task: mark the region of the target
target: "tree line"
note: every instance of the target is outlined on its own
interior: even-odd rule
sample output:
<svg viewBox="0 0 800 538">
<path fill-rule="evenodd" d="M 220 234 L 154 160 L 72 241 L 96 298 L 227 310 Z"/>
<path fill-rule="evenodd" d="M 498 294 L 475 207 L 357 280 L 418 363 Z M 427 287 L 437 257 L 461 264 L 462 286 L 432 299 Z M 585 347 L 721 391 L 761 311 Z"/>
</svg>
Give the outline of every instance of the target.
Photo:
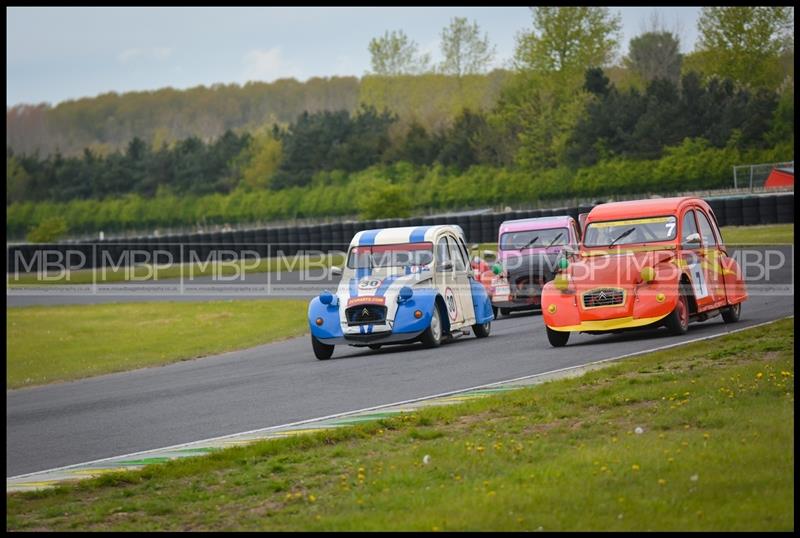
<svg viewBox="0 0 800 538">
<path fill-rule="evenodd" d="M 361 212 L 393 200 L 406 212 L 425 196 L 404 205 L 398 186 L 429 185 L 423 178 L 447 176 L 446 189 L 452 189 L 451 178 L 490 177 L 491 192 L 455 196 L 457 200 L 480 204 L 496 202 L 496 177 L 527 178 L 530 185 L 502 191 L 530 197 L 515 203 L 551 196 L 604 192 L 608 186 L 638 193 L 646 185 L 685 184 L 685 178 L 662 178 L 655 183 L 622 173 L 617 177 L 598 170 L 641 170 L 640 162 L 673 162 L 677 147 L 730 156 L 781 154 L 779 160 L 793 158 L 793 62 L 792 8 L 770 7 L 703 8 L 698 27 L 700 38 L 694 52 L 683 56 L 676 34 L 656 25 L 630 41 L 628 55 L 619 62 L 620 18 L 607 8 L 589 7 L 532 7 L 532 29 L 519 35 L 510 68 L 489 70 L 496 52 L 477 25 L 456 17 L 442 32 L 442 62 L 434 64 L 403 31 L 387 32 L 369 43 L 373 71 L 360 80 L 338 80 L 340 92 L 326 93 L 318 80 L 301 95 L 289 96 L 292 86 L 287 80 L 265 86 L 283 89 L 287 104 L 264 120 L 265 105 L 256 99 L 244 108 L 236 104 L 237 87 L 224 87 L 202 92 L 208 113 L 215 116 L 192 115 L 192 134 L 178 138 L 158 121 L 158 107 L 148 115 L 134 105 L 129 116 L 119 113 L 128 94 L 111 99 L 104 113 L 85 99 L 83 110 L 72 103 L 45 111 L 71 110 L 72 118 L 63 125 L 75 140 L 100 139 L 114 128 L 116 146 L 84 145 L 79 153 L 57 150 L 52 153 L 18 150 L 11 142 L 7 151 L 7 203 L 100 199 L 131 195 L 146 199 L 229 197 L 251 200 L 282 200 L 288 209 L 264 211 L 275 216 L 319 215 L 322 207 L 341 215 L 336 196 L 308 209 L 317 194 L 332 189 L 354 205 L 350 183 L 376 181 L 372 203 L 359 194 Z M 161 125 L 149 136 L 121 136 L 137 129 L 116 119 L 121 116 L 145 126 Z M 588 168 L 597 172 L 609 185 L 581 180 Z M 439 194 L 431 193 L 430 207 L 450 207 Z M 228 111 L 215 100 L 213 91 L 226 92 Z M 716 165 L 697 164 L 718 181 Z M 13 108 L 7 112 L 7 134 L 12 127 Z M 289 192 L 309 194 L 297 203 Z M 314 94 L 314 107 L 303 102 Z M 232 220 L 243 214 L 231 209 Z"/>
</svg>

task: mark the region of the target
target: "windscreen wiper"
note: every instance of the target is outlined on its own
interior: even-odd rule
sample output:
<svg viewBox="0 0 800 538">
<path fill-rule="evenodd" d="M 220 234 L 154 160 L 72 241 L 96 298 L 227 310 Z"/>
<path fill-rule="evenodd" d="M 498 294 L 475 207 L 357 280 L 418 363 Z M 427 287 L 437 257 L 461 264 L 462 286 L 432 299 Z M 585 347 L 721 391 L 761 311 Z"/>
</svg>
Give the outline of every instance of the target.
<svg viewBox="0 0 800 538">
<path fill-rule="evenodd" d="M 608 246 L 612 246 L 618 241 L 631 234 L 636 229 L 635 227 L 631 227 L 614 239 Z"/>
<path fill-rule="evenodd" d="M 527 248 L 537 241 L 538 241 L 539 237 L 540 236 L 536 236 L 525 245 L 519 248 L 519 250 L 523 250 L 523 249 Z"/>
<path fill-rule="evenodd" d="M 546 248 L 549 248 L 557 241 L 563 236 L 563 232 L 561 232 L 548 244 Z"/>
</svg>

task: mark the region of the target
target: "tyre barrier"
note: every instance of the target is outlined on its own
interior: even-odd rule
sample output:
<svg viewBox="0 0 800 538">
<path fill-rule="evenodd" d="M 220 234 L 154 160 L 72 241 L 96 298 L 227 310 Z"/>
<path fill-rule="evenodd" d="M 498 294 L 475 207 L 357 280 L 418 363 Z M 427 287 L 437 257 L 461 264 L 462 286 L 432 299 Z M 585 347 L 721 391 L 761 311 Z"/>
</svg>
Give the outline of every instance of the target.
<svg viewBox="0 0 800 538">
<path fill-rule="evenodd" d="M 758 205 L 757 210 L 758 220 L 757 224 L 773 224 L 778 222 L 777 209 L 777 198 L 772 196 L 758 196 Z"/>
<path fill-rule="evenodd" d="M 706 200 L 711 208 L 713 213 L 716 218 L 718 226 L 725 226 L 727 221 L 726 222 L 725 209 L 725 203 L 724 199 L 719 198 L 715 198 Z"/>
<path fill-rule="evenodd" d="M 750 197 L 746 197 L 742 199 L 742 225 L 754 225 L 759 223 L 759 202 L 758 197 L 752 196 Z"/>
<path fill-rule="evenodd" d="M 776 207 L 777 223 L 790 223 L 794 222 L 794 197 L 793 192 L 776 196 Z"/>
<path fill-rule="evenodd" d="M 726 221 L 727 225 L 731 225 L 738 226 L 743 224 L 742 205 L 742 197 L 738 196 L 725 199 L 725 207 Z"/>
</svg>

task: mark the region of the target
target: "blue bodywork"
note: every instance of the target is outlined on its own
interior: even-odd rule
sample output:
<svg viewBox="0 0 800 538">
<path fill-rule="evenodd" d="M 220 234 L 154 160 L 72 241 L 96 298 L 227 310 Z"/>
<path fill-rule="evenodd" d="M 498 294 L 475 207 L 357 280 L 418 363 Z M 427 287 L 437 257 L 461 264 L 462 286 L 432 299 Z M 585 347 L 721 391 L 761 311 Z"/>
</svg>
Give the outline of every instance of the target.
<svg viewBox="0 0 800 538">
<path fill-rule="evenodd" d="M 483 285 L 471 278 L 468 281 L 470 281 L 471 292 L 476 320 L 476 324 L 482 324 L 494 319 L 491 300 L 486 291 Z"/>
<path fill-rule="evenodd" d="M 429 327 L 436 298 L 436 291 L 428 288 L 419 288 L 414 290 L 412 298 L 398 305 L 391 334 L 391 340 L 398 340 L 413 339 Z M 309 327 L 312 334 L 318 339 L 326 344 L 345 343 L 353 343 L 357 338 L 346 339 L 341 327 L 339 315 L 340 304 L 326 305 L 320 302 L 319 295 L 310 301 L 308 312 Z M 364 336 L 372 334 L 372 326 L 364 326 Z M 389 336 L 385 333 L 375 334 L 376 341 L 384 339 Z M 413 315 L 416 310 L 423 311 L 423 316 L 418 319 Z M 321 326 L 316 325 L 316 318 L 322 318 L 323 322 Z"/>
</svg>

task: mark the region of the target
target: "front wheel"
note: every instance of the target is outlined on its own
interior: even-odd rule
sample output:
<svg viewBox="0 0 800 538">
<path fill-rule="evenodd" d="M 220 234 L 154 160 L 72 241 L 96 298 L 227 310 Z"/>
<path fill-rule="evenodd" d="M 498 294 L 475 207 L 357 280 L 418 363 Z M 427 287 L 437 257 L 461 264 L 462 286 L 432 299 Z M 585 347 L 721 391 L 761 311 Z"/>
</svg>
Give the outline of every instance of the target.
<svg viewBox="0 0 800 538">
<path fill-rule="evenodd" d="M 741 302 L 727 308 L 722 311 L 722 317 L 725 323 L 733 323 L 737 322 L 740 318 L 741 310 Z"/>
<path fill-rule="evenodd" d="M 328 345 L 323 343 L 311 334 L 312 347 L 315 355 L 317 359 L 321 360 L 325 360 L 330 359 L 333 353 L 335 345 Z"/>
<path fill-rule="evenodd" d="M 472 325 L 473 332 L 477 338 L 484 338 L 489 336 L 491 328 L 491 322 L 487 321 L 486 323 Z"/>
<path fill-rule="evenodd" d="M 442 325 L 438 307 L 434 304 L 431 321 L 427 329 L 423 333 L 421 339 L 424 345 L 430 348 L 440 346 L 442 339 Z"/>
<path fill-rule="evenodd" d="M 672 335 L 680 335 L 684 334 L 688 331 L 689 317 L 689 311 L 687 297 L 684 294 L 680 295 L 676 305 L 672 312 L 665 318 L 665 325 Z"/>
<path fill-rule="evenodd" d="M 566 345 L 569 339 L 570 333 L 569 331 L 557 331 L 550 328 L 546 326 L 546 330 L 548 339 L 551 346 L 556 347 L 562 347 Z"/>
</svg>

